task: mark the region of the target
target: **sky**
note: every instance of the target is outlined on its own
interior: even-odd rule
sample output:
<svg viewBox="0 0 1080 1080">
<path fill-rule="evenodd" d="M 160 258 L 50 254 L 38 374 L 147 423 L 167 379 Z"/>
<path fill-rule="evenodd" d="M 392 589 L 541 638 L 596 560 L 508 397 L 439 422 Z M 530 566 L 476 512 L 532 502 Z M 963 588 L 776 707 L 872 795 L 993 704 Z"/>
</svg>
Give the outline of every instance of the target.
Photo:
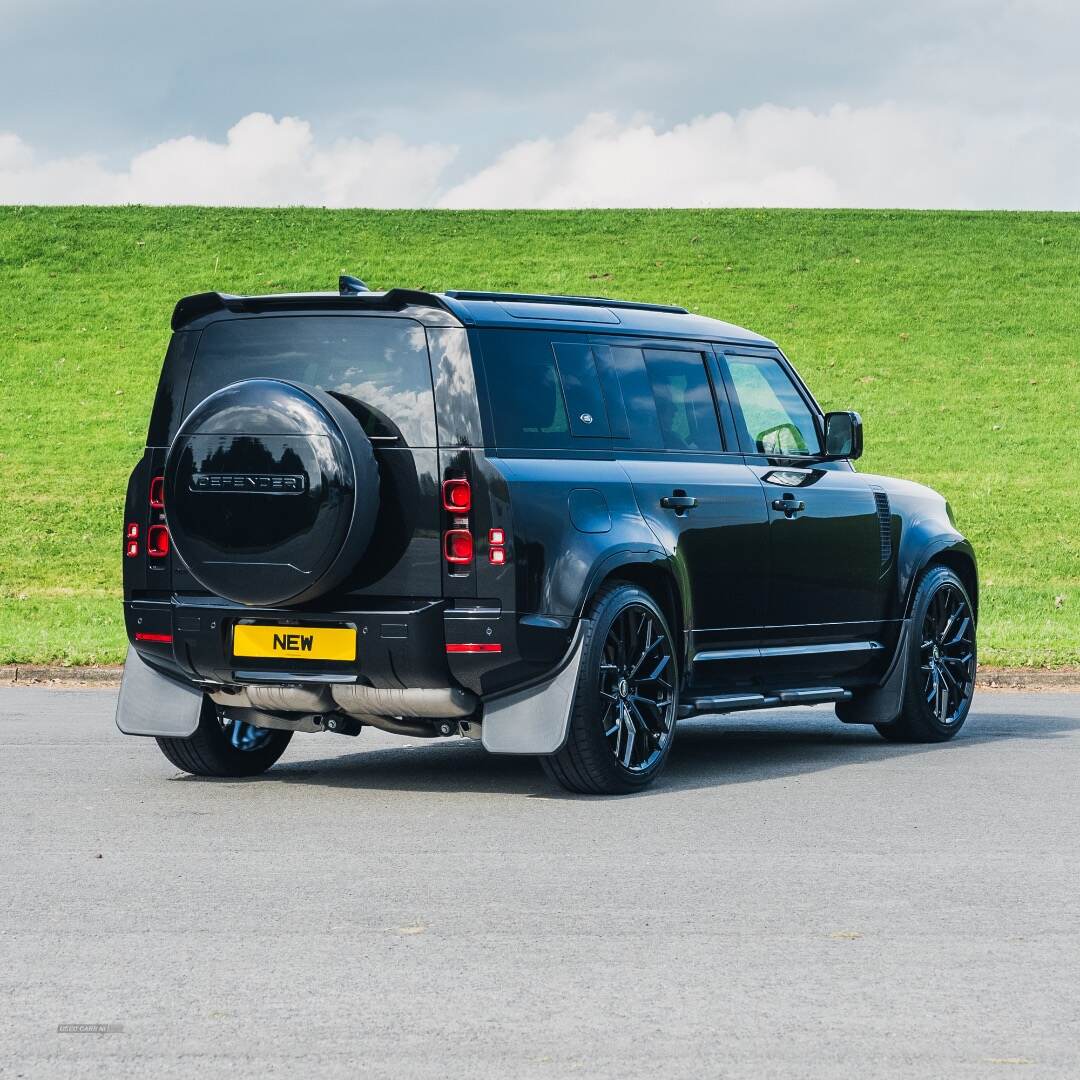
<svg viewBox="0 0 1080 1080">
<path fill-rule="evenodd" d="M 117 203 L 422 207 L 794 206 L 1080 210 L 1080 3 L 1075 0 L 749 0 L 714 2 L 607 0 L 531 3 L 323 0 L 163 4 L 158 0 L 0 0 L 0 203 Z"/>
</svg>

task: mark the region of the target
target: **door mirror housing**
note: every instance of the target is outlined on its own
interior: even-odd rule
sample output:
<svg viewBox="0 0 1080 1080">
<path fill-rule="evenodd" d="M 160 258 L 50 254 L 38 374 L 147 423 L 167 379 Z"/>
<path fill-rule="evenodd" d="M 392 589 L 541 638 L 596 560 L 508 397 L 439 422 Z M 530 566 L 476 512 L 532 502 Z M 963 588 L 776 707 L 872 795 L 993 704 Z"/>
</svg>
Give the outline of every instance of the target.
<svg viewBox="0 0 1080 1080">
<path fill-rule="evenodd" d="M 863 449 L 863 428 L 860 414 L 852 411 L 826 413 L 824 418 L 826 459 L 845 459 L 854 460 L 861 456 Z"/>
</svg>

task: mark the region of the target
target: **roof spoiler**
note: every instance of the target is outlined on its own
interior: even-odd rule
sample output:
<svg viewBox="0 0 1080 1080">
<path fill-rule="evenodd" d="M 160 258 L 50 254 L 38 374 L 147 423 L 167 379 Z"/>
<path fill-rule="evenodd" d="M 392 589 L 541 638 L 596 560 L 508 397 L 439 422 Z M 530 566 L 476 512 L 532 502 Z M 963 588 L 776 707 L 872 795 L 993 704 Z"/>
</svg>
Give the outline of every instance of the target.
<svg viewBox="0 0 1080 1080">
<path fill-rule="evenodd" d="M 246 314 L 295 309 L 327 308 L 335 309 L 360 307 L 375 310 L 398 311 L 410 306 L 421 306 L 435 308 L 457 316 L 441 296 L 428 292 L 406 289 L 392 289 L 384 293 L 374 292 L 317 293 L 297 294 L 273 294 L 265 296 L 241 296 L 217 292 L 207 292 L 185 297 L 175 305 L 170 325 L 175 332 L 206 316 L 223 311 Z"/>
</svg>

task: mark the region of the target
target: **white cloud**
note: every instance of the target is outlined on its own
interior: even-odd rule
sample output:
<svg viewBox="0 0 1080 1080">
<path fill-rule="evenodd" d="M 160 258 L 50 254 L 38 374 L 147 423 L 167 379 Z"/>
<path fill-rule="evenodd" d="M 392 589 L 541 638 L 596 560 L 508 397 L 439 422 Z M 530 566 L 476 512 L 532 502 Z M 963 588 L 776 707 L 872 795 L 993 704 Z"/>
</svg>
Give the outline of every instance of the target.
<svg viewBox="0 0 1080 1080">
<path fill-rule="evenodd" d="M 437 197 L 439 177 L 455 155 L 455 148 L 436 144 L 408 145 L 393 135 L 370 140 L 340 139 L 320 148 L 307 122 L 287 116 L 279 121 L 265 114 L 253 112 L 231 127 L 223 144 L 191 136 L 168 140 L 134 157 L 126 170 L 109 171 L 96 158 L 84 157 L 41 161 L 18 136 L 0 134 L 0 202 L 125 204 L 129 203 L 223 205 L 408 206 L 429 204 Z"/>
<path fill-rule="evenodd" d="M 446 193 L 439 203 L 451 207 L 750 206 L 837 207 L 1080 208 L 1080 127 L 1027 120 L 1023 117 L 987 118 L 940 110 L 912 110 L 889 105 L 865 108 L 836 107 L 822 113 L 765 105 L 733 115 L 718 113 L 661 131 L 645 123 L 620 124 L 610 115 L 592 115 L 563 139 L 523 142 L 502 154 L 496 162 Z"/>
<path fill-rule="evenodd" d="M 734 114 L 720 112 L 663 130 L 640 119 L 622 123 L 610 114 L 592 114 L 562 137 L 519 142 L 453 186 L 444 179 L 458 148 L 444 144 L 410 144 L 395 136 L 337 140 L 320 146 L 308 122 L 253 113 L 238 121 L 222 144 L 191 136 L 166 141 L 134 157 L 126 169 L 110 170 L 94 157 L 43 159 L 15 134 L 0 134 L 0 202 L 367 206 L 384 207 L 824 206 L 1080 209 L 1080 126 L 1072 121 L 886 105 L 858 108 L 839 105 L 822 112 L 765 105 Z"/>
</svg>

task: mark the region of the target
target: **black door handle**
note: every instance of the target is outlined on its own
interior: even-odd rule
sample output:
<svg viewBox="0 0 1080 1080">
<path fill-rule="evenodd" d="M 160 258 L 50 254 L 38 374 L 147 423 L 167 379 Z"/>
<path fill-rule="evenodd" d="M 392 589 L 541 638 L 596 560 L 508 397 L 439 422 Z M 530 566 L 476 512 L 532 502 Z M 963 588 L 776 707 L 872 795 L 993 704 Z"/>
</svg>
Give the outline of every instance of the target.
<svg viewBox="0 0 1080 1080">
<path fill-rule="evenodd" d="M 771 504 L 772 508 L 775 510 L 784 512 L 786 517 L 791 518 L 796 514 L 805 510 L 805 502 L 801 500 L 796 501 L 792 495 L 787 494 L 782 498 L 774 499 Z"/>
<path fill-rule="evenodd" d="M 689 510 L 698 505 L 698 500 L 694 497 L 687 496 L 684 492 L 678 490 L 670 496 L 665 496 L 660 499 L 660 505 L 662 508 L 675 510 L 677 516 L 683 516 Z"/>
</svg>

